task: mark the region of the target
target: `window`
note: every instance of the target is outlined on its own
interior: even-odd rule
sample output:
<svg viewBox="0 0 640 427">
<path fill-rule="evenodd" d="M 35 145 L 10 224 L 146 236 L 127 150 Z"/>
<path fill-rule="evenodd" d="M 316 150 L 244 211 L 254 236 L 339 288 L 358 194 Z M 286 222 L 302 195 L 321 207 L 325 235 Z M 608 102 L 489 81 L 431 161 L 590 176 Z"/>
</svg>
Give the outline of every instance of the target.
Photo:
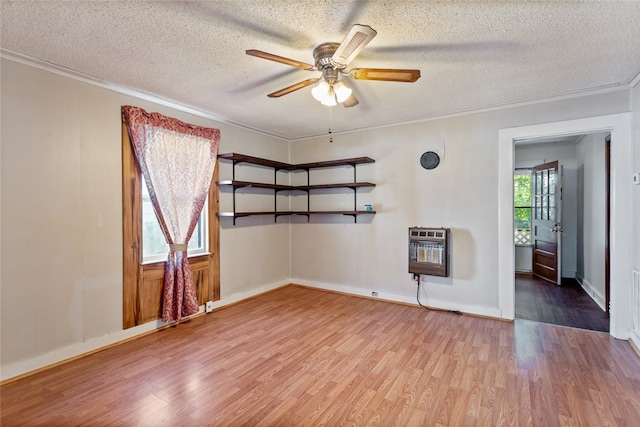
<svg viewBox="0 0 640 427">
<path fill-rule="evenodd" d="M 514 176 L 514 243 L 517 245 L 531 245 L 531 225 L 532 213 L 531 202 L 532 198 L 531 187 L 532 183 L 531 170 L 527 169 L 525 170 L 517 170 Z"/>
<path fill-rule="evenodd" d="M 152 204 L 144 178 L 142 177 L 142 182 L 141 186 L 142 200 L 142 261 L 144 264 L 153 262 L 164 261 L 167 257 L 169 248 L 163 235 L 154 212 Z M 189 257 L 206 254 L 208 251 L 208 215 L 207 202 L 204 206 L 198 222 L 191 238 L 188 244 L 188 253 Z"/>
<path fill-rule="evenodd" d="M 161 233 L 152 206 L 143 207 L 148 197 L 145 184 L 134 156 L 125 123 L 122 122 L 123 239 L 123 325 L 125 329 L 161 318 L 163 280 L 167 250 L 161 250 L 161 259 L 156 262 L 148 261 L 143 254 L 143 246 L 149 248 L 151 244 L 143 242 L 143 234 L 147 234 L 147 238 L 153 234 L 143 233 L 144 225 L 150 217 L 163 245 L 167 245 Z M 217 214 L 218 210 L 218 191 L 215 183 L 218 179 L 218 169 L 216 166 L 209 194 L 198 226 L 190 242 L 189 261 L 200 305 L 208 301 L 216 301 L 220 299 L 219 225 Z M 191 257 L 194 238 L 198 246 L 204 245 L 205 249 L 201 255 Z"/>
</svg>

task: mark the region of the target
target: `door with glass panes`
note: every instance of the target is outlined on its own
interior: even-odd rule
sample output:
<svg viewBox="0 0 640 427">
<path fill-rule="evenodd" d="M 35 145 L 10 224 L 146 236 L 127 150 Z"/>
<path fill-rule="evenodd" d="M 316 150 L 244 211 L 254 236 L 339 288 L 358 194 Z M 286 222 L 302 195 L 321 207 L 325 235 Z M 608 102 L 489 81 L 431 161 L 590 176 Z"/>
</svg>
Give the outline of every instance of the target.
<svg viewBox="0 0 640 427">
<path fill-rule="evenodd" d="M 532 170 L 532 240 L 533 274 L 555 284 L 560 284 L 561 276 L 560 271 L 560 252 L 559 248 L 561 240 L 558 235 L 562 232 L 561 225 L 561 187 L 558 160 L 535 166 Z"/>
</svg>

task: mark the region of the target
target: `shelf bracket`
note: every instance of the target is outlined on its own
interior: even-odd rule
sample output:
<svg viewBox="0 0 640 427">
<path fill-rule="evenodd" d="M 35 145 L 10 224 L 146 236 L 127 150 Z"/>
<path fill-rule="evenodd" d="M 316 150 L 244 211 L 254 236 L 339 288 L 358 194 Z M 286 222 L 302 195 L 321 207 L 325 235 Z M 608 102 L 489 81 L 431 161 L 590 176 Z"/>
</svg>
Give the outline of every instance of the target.
<svg viewBox="0 0 640 427">
<path fill-rule="evenodd" d="M 357 189 L 354 185 L 353 189 L 354 195 L 354 211 L 357 211 Z M 352 164 L 353 170 L 353 180 L 354 184 L 357 183 L 357 178 L 356 173 L 357 167 L 356 169 L 356 164 Z M 357 215 L 354 215 L 354 223 L 357 223 Z"/>
<path fill-rule="evenodd" d="M 354 223 L 357 223 L 357 215 L 359 214 L 355 213 L 343 213 L 343 215 L 348 216 L 353 216 L 354 220 Z"/>
<path fill-rule="evenodd" d="M 306 190 L 307 196 L 307 210 L 309 213 L 310 209 L 310 205 L 311 193 L 309 189 Z M 310 169 L 306 169 L 307 175 L 307 185 L 309 188 L 310 184 Z M 308 214 L 306 215 L 307 219 L 308 224 L 310 221 L 310 215 Z"/>
<path fill-rule="evenodd" d="M 232 198 L 233 220 L 233 226 L 237 225 L 236 224 L 236 194 L 237 188 L 234 184 L 232 187 Z M 235 182 L 236 168 L 237 161 L 234 160 L 232 163 L 232 182 Z"/>
</svg>

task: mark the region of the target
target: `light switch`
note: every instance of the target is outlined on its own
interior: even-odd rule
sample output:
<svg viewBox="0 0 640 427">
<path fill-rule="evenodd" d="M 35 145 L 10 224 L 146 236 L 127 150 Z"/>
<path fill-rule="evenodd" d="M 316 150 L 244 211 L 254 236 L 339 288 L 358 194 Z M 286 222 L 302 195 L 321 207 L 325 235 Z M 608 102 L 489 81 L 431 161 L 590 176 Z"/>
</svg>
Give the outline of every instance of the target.
<svg viewBox="0 0 640 427">
<path fill-rule="evenodd" d="M 633 183 L 636 185 L 640 185 L 640 172 L 633 174 Z"/>
</svg>

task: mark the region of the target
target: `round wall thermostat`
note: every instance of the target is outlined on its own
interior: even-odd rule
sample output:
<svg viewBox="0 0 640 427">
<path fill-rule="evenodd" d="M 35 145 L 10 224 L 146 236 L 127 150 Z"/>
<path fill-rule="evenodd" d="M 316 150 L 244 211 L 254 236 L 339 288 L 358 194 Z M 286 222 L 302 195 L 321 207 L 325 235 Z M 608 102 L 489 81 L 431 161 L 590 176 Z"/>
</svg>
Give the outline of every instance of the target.
<svg viewBox="0 0 640 427">
<path fill-rule="evenodd" d="M 428 151 L 423 153 L 420 159 L 420 163 L 422 167 L 428 170 L 434 169 L 438 166 L 440 162 L 440 158 L 438 154 L 432 151 Z"/>
</svg>

